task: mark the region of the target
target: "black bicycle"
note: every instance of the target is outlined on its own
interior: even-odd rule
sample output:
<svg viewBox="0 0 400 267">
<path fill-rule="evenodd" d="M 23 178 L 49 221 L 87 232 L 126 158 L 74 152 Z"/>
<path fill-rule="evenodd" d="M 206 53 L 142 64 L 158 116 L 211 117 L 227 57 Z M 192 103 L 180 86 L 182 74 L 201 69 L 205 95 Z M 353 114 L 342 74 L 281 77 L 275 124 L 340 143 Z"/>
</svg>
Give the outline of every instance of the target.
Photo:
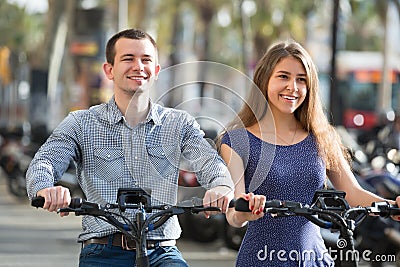
<svg viewBox="0 0 400 267">
<path fill-rule="evenodd" d="M 339 231 L 339 240 L 342 241 L 340 248 L 342 250 L 340 266 L 353 267 L 358 267 L 359 253 L 356 251 L 353 233 L 357 226 L 359 226 L 368 215 L 373 215 L 385 217 L 389 217 L 393 215 L 400 215 L 400 208 L 387 202 L 373 202 L 370 207 L 350 207 L 345 198 L 345 192 L 333 190 L 318 190 L 315 195 L 311 205 L 305 205 L 299 202 L 276 200 L 266 201 L 264 212 L 276 215 L 277 217 L 298 216 L 302 216 L 322 228 Z M 233 205 L 237 211 L 250 212 L 248 201 L 241 198 L 236 200 Z"/>
<path fill-rule="evenodd" d="M 221 211 L 216 207 L 204 207 L 202 203 L 202 199 L 196 198 L 180 202 L 176 205 L 151 205 L 151 191 L 147 189 L 135 188 L 122 188 L 118 190 L 117 199 L 117 203 L 113 204 L 109 203 L 102 205 L 95 203 L 89 202 L 80 198 L 72 198 L 69 207 L 59 209 L 58 212 L 74 212 L 76 216 L 87 215 L 93 216 L 103 220 L 114 226 L 128 239 L 136 243 L 136 263 L 138 267 L 145 267 L 149 266 L 149 262 L 147 250 L 147 233 L 159 227 L 168 220 L 171 216 L 187 213 L 195 214 L 206 211 Z M 44 197 L 34 197 L 31 202 L 31 205 L 37 208 L 44 206 Z M 128 209 L 133 209 L 137 210 L 135 217 L 132 221 L 121 213 Z M 153 210 L 159 210 L 153 214 Z"/>
</svg>

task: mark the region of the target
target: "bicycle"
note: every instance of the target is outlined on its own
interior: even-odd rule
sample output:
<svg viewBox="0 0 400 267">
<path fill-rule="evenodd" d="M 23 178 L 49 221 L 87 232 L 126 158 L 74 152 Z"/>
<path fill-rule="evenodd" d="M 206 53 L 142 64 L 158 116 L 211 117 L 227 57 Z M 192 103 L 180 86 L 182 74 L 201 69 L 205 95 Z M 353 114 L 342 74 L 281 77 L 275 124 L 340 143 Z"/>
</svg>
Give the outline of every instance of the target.
<svg viewBox="0 0 400 267">
<path fill-rule="evenodd" d="M 298 216 L 302 216 L 322 228 L 339 231 L 339 240 L 342 241 L 340 249 L 342 249 L 345 259 L 341 259 L 341 266 L 352 267 L 357 267 L 359 259 L 358 254 L 355 248 L 354 236 L 353 235 L 354 231 L 368 215 L 375 215 L 384 217 L 388 217 L 394 215 L 400 215 L 400 209 L 397 205 L 393 205 L 388 202 L 373 202 L 370 207 L 350 207 L 345 198 L 345 192 L 334 190 L 318 190 L 315 194 L 311 205 L 305 205 L 299 202 L 276 200 L 270 200 L 265 203 L 264 213 L 269 213 L 279 217 Z M 237 211 L 250 212 L 248 201 L 240 197 L 231 204 Z"/>
<path fill-rule="evenodd" d="M 80 198 L 72 198 L 69 207 L 59 209 L 57 212 L 73 212 L 78 216 L 87 215 L 94 216 L 103 220 L 114 226 L 127 238 L 136 243 L 136 265 L 139 267 L 146 267 L 150 266 L 147 251 L 147 233 L 159 227 L 164 223 L 172 216 L 187 213 L 196 214 L 205 211 L 220 211 L 219 207 L 204 207 L 202 203 L 202 199 L 194 197 L 189 200 L 182 201 L 175 205 L 151 205 L 151 191 L 148 189 L 144 190 L 140 188 L 119 188 L 117 196 L 117 203 L 113 203 L 101 204 L 90 202 Z M 31 205 L 37 208 L 44 206 L 44 197 L 34 197 L 31 201 Z M 137 213 L 132 221 L 121 213 L 129 209 L 136 209 Z M 153 212 L 153 210 L 160 210 L 147 217 L 147 213 Z M 120 213 L 114 211 L 116 208 Z"/>
</svg>

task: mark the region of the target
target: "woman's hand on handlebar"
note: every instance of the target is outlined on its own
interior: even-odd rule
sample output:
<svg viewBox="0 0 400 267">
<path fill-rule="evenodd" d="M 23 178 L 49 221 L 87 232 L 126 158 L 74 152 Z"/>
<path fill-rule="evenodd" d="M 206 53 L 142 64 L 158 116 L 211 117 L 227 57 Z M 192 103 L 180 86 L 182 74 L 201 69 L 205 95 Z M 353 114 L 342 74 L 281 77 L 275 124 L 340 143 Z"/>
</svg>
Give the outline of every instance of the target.
<svg viewBox="0 0 400 267">
<path fill-rule="evenodd" d="M 392 218 L 397 221 L 400 221 L 400 215 L 393 215 Z M 400 207 L 400 196 L 397 196 L 396 201 L 397 206 Z"/>
<path fill-rule="evenodd" d="M 65 187 L 61 186 L 55 186 L 53 187 L 45 188 L 37 192 L 37 196 L 41 196 L 45 198 L 45 202 L 43 208 L 51 212 L 57 211 L 61 208 L 69 207 L 68 206 L 71 201 L 71 197 L 69 189 Z M 60 216 L 63 217 L 69 215 L 69 213 L 67 212 L 60 212 Z"/>
<path fill-rule="evenodd" d="M 257 195 L 251 192 L 246 194 L 244 192 L 241 196 L 241 198 L 246 199 L 244 200 L 248 201 L 249 207 L 250 212 L 245 212 L 246 219 L 247 221 L 251 221 L 256 220 L 264 216 L 264 211 L 266 199 L 267 198 L 263 195 Z"/>
<path fill-rule="evenodd" d="M 230 203 L 230 208 L 226 218 L 227 218 L 229 224 L 235 227 L 242 227 L 246 225 L 248 221 L 254 221 L 264 216 L 264 210 L 266 202 L 266 197 L 263 195 L 256 195 L 253 193 L 242 193 L 237 195 L 235 200 Z"/>
</svg>

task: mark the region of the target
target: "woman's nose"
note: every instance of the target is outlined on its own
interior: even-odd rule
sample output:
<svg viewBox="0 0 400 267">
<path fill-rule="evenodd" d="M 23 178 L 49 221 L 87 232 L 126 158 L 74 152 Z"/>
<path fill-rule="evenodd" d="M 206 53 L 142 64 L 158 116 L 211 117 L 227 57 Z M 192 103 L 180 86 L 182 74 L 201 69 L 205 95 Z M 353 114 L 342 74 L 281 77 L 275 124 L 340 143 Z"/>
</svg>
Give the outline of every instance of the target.
<svg viewBox="0 0 400 267">
<path fill-rule="evenodd" d="M 288 81 L 287 90 L 294 91 L 298 91 L 298 88 L 296 79 L 291 79 Z"/>
</svg>

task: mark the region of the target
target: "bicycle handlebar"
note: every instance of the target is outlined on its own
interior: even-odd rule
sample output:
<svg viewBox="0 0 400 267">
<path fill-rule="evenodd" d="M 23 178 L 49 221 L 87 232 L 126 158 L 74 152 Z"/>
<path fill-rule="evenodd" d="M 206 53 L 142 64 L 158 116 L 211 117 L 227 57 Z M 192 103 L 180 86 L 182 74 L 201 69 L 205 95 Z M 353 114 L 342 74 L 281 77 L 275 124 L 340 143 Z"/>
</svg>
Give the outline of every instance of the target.
<svg viewBox="0 0 400 267">
<path fill-rule="evenodd" d="M 164 210 L 171 209 L 173 210 L 173 215 L 184 213 L 178 209 L 185 211 L 189 211 L 193 213 L 197 213 L 205 211 L 214 211 L 221 212 L 220 208 L 216 207 L 209 206 L 207 207 L 202 205 L 202 199 L 198 198 L 193 198 L 190 200 L 186 200 L 179 203 L 175 206 L 169 205 L 165 205 L 149 206 L 150 209 Z M 108 203 L 104 205 L 100 205 L 96 203 L 89 202 L 83 199 L 79 198 L 72 198 L 70 203 L 68 207 L 59 209 L 59 211 L 64 212 L 82 212 L 78 209 L 84 208 L 87 212 L 89 216 L 90 214 L 89 209 L 96 210 L 105 210 L 119 207 L 119 204 L 112 204 Z M 38 197 L 33 197 L 31 201 L 31 206 L 38 208 L 42 208 L 45 203 L 45 198 L 40 196 Z M 138 209 L 142 206 L 138 204 L 125 204 L 124 208 L 133 209 Z"/>
<path fill-rule="evenodd" d="M 327 215 L 338 214 L 337 212 L 329 211 L 315 206 L 303 205 L 302 203 L 290 201 L 271 200 L 265 202 L 264 214 L 265 213 L 277 214 L 279 216 L 289 216 L 292 214 L 302 216 L 323 214 Z M 386 201 L 381 202 L 373 202 L 370 207 L 357 207 L 345 209 L 342 210 L 347 217 L 353 213 L 360 212 L 377 215 L 383 217 L 388 217 L 394 215 L 400 215 L 400 209 L 397 205 L 391 204 Z M 231 201 L 229 207 L 234 207 L 236 211 L 247 212 L 252 212 L 249 208 L 249 202 L 242 198 Z"/>
<path fill-rule="evenodd" d="M 306 215 L 328 214 L 325 210 L 314 206 L 303 205 L 302 203 L 290 201 L 275 200 L 266 201 L 265 204 L 264 213 L 276 214 L 279 216 L 289 216 L 289 213 L 302 216 L 310 217 Z M 358 212 L 362 211 L 365 213 L 377 215 L 383 217 L 388 217 L 394 215 L 400 215 L 400 211 L 399 207 L 388 202 L 384 201 L 385 202 L 373 202 L 370 207 L 358 207 L 342 210 L 348 216 L 353 212 Z M 220 211 L 220 209 L 215 207 L 203 207 L 201 198 L 193 198 L 190 200 L 186 200 L 179 203 L 175 206 L 164 205 L 154 206 L 150 207 L 153 209 L 164 210 L 175 207 L 180 209 L 189 210 L 193 213 L 198 213 L 204 211 Z M 72 198 L 68 208 L 59 209 L 62 211 L 72 212 L 85 206 L 87 210 L 90 206 L 93 210 L 96 206 L 98 209 L 109 209 L 118 207 L 118 204 L 107 204 L 103 207 L 95 203 L 89 202 L 80 198 Z M 246 212 L 250 212 L 248 201 L 242 198 L 230 201 L 229 208 L 234 207 L 236 211 Z M 44 197 L 33 197 L 30 204 L 34 207 L 39 208 L 44 206 L 45 201 Z M 140 205 L 132 204 L 128 204 L 126 208 L 134 209 L 138 209 Z M 324 228 L 330 227 L 322 222 Z M 333 212 L 329 212 L 330 216 Z M 322 224 L 320 222 L 316 224 Z"/>
<path fill-rule="evenodd" d="M 322 228 L 328 229 L 333 227 L 333 223 L 329 221 L 325 221 L 312 215 L 315 214 L 313 210 L 309 210 L 308 206 L 304 206 L 298 202 L 288 201 L 274 200 L 270 200 L 265 203 L 264 213 L 268 213 L 275 214 L 279 217 L 288 216 L 295 214 L 305 217 L 312 222 Z M 230 206 L 235 208 L 235 210 L 243 212 L 252 212 L 249 208 L 249 202 L 242 198 L 231 201 Z"/>
</svg>

